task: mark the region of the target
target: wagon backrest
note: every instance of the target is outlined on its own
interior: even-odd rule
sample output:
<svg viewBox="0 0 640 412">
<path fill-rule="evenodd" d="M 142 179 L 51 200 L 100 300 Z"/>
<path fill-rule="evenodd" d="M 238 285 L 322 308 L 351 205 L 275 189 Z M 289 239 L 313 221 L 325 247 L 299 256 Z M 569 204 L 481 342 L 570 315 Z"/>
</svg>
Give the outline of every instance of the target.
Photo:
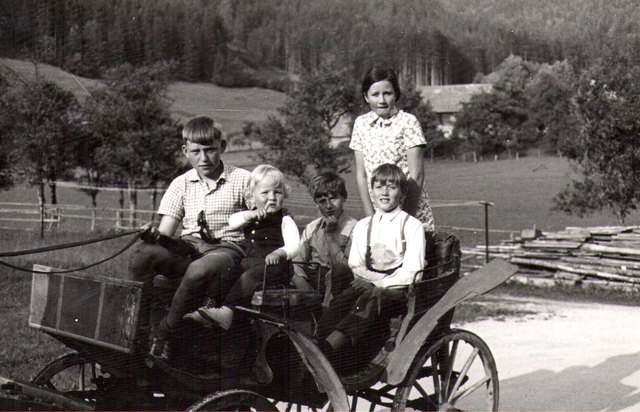
<svg viewBox="0 0 640 412">
<path fill-rule="evenodd" d="M 456 236 L 445 232 L 428 233 L 426 237 L 426 255 L 427 265 L 422 273 L 422 280 L 416 282 L 415 287 L 415 314 L 423 313 L 436 303 L 459 278 L 461 253 L 459 240 Z"/>
</svg>

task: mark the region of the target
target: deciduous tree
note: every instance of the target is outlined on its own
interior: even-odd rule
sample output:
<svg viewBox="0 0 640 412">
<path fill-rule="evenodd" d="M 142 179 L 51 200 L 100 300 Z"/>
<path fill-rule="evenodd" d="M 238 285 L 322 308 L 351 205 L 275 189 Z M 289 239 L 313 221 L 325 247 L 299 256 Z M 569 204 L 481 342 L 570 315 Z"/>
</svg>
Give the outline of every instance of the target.
<svg viewBox="0 0 640 412">
<path fill-rule="evenodd" d="M 51 203 L 57 203 L 56 192 L 56 182 L 71 165 L 70 158 L 69 143 L 77 139 L 76 130 L 74 126 L 74 109 L 78 106 L 74 95 L 62 89 L 53 83 L 37 76 L 32 82 L 22 79 L 13 83 L 3 98 L 8 109 L 9 122 L 5 124 L 4 131 L 9 138 L 12 157 L 12 165 L 15 174 L 26 177 L 30 184 L 38 185 L 40 199 L 44 200 L 44 188 L 47 183 L 51 190 Z"/>
<path fill-rule="evenodd" d="M 523 134 L 528 142 L 549 151 L 570 151 L 579 128 L 574 99 L 574 91 L 576 79 L 573 69 L 567 60 L 550 65 L 543 65 L 534 77 L 527 85 L 524 90 L 527 99 L 528 119 L 523 125 Z"/>
<path fill-rule="evenodd" d="M 163 95 L 166 90 L 168 74 L 172 66 L 167 64 L 160 64 L 135 68 L 127 64 L 115 68 L 107 72 L 104 87 L 93 92 L 93 99 L 87 99 L 83 108 L 83 119 L 88 129 L 88 138 L 79 149 L 84 153 L 85 166 L 89 169 L 88 175 L 93 176 L 95 184 L 98 177 L 102 182 L 125 185 L 129 188 L 131 206 L 134 210 L 137 202 L 136 188 L 154 186 L 158 183 L 167 182 L 176 174 L 178 167 L 177 156 L 181 143 L 179 126 L 171 119 L 168 109 L 169 103 Z"/>
<path fill-rule="evenodd" d="M 263 160 L 273 164 L 284 172 L 294 176 L 303 181 L 321 169 L 328 168 L 339 171 L 348 170 L 350 163 L 348 159 L 349 151 L 343 146 L 333 147 L 331 143 L 332 131 L 342 116 L 355 112 L 361 99 L 353 86 L 354 82 L 345 81 L 345 73 L 325 71 L 305 76 L 288 95 L 285 105 L 279 110 L 280 118 L 270 117 L 264 126 L 260 127 L 258 137 L 267 148 L 260 156 Z"/>
<path fill-rule="evenodd" d="M 630 212 L 637 209 L 640 199 L 640 116 L 640 68 L 628 56 L 615 52 L 606 54 L 594 65 L 582 75 L 578 84 L 576 98 L 579 119 L 582 127 L 573 144 L 573 149 L 567 153 L 574 159 L 579 177 L 555 197 L 555 208 L 563 211 L 581 216 L 597 210 L 609 209 L 622 223 Z"/>
<path fill-rule="evenodd" d="M 9 82 L 4 75 L 0 72 L 0 143 L 5 147 L 11 147 L 9 130 L 12 126 L 13 122 L 11 114 L 11 107 L 10 102 L 8 99 Z M 0 152 L 0 189 L 5 189 L 11 187 L 13 184 L 13 179 L 11 173 L 10 155 L 8 150 Z"/>
</svg>

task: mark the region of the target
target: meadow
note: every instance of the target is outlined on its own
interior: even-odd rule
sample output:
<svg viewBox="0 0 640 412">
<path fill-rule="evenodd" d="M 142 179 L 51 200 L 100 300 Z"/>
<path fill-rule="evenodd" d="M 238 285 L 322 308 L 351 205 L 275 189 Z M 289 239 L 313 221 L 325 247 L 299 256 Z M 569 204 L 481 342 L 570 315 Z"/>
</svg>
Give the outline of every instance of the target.
<svg viewBox="0 0 640 412">
<path fill-rule="evenodd" d="M 474 162 L 435 161 L 425 163 L 425 176 L 434 211 L 436 226 L 441 230 L 453 231 L 461 237 L 464 246 L 473 246 L 484 242 L 484 209 L 480 204 L 463 206 L 450 206 L 454 202 L 485 201 L 492 203 L 488 211 L 490 231 L 490 243 L 494 244 L 524 229 L 537 228 L 541 230 L 555 231 L 570 226 L 594 226 L 619 224 L 615 217 L 606 211 L 596 213 L 582 218 L 551 211 L 553 197 L 570 182 L 573 175 L 570 163 L 565 158 L 532 156 L 494 161 Z M 287 205 L 299 224 L 304 225 L 318 214 L 304 186 L 291 179 L 292 195 Z M 0 202 L 37 202 L 37 188 L 21 185 L 9 190 L 0 192 Z M 57 190 L 59 204 L 90 205 L 89 197 L 78 190 L 62 187 Z M 361 210 L 353 173 L 346 173 L 345 178 L 349 195 L 347 210 L 357 218 L 363 217 Z M 251 151 L 237 151 L 224 154 L 225 161 L 250 169 L 257 164 Z M 103 191 L 98 194 L 98 206 L 115 208 L 118 204 L 118 192 Z M 61 223 L 61 230 L 81 227 L 88 231 L 87 221 L 83 222 L 67 219 Z M 151 196 L 142 192 L 138 197 L 138 208 L 143 209 L 152 209 Z M 626 223 L 631 224 L 640 220 L 640 214 L 636 212 L 629 216 Z M 0 226 L 8 226 L 10 222 L 0 222 Z M 38 228 L 35 223 L 29 226 L 32 230 Z M 461 230 L 451 228 L 467 228 Z"/>
</svg>

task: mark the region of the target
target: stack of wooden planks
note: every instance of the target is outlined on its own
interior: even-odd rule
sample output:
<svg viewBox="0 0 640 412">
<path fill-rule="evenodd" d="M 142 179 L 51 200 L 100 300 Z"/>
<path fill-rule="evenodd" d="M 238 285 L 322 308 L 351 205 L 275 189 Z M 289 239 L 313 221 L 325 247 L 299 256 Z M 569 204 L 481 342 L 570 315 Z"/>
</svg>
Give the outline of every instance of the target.
<svg viewBox="0 0 640 412">
<path fill-rule="evenodd" d="M 602 227 L 568 227 L 564 230 L 556 232 L 543 232 L 535 230 L 522 230 L 521 235 L 497 245 L 488 246 L 490 257 L 501 257 L 519 266 L 518 275 L 534 278 L 549 278 L 556 282 L 589 283 L 605 286 L 618 286 L 622 289 L 640 289 L 640 226 L 606 226 Z M 463 248 L 463 256 L 483 258 L 486 252 L 486 245 L 479 245 L 474 248 Z"/>
</svg>

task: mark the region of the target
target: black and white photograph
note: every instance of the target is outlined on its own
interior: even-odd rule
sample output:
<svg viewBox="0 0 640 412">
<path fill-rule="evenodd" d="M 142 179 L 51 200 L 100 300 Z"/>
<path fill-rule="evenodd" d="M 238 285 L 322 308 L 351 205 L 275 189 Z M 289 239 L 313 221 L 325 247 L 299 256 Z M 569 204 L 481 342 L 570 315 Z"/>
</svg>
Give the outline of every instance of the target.
<svg viewBox="0 0 640 412">
<path fill-rule="evenodd" d="M 640 9 L 635 0 L 0 0 L 0 410 L 5 411 L 479 411 L 640 411 Z"/>
</svg>

